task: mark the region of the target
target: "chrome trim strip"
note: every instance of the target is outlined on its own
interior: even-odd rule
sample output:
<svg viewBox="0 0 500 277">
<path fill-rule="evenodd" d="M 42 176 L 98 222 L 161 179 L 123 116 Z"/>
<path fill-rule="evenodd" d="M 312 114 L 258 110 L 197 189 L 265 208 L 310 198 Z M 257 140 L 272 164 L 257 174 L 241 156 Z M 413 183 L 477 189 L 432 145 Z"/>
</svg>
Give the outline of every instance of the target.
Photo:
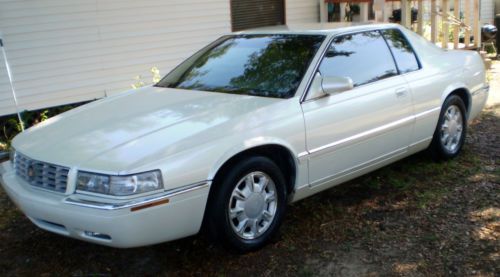
<svg viewBox="0 0 500 277">
<path fill-rule="evenodd" d="M 349 137 L 318 147 L 308 151 L 302 152 L 298 154 L 298 158 L 302 158 L 308 155 L 316 154 L 323 151 L 328 150 L 331 148 L 343 148 L 342 144 L 347 144 L 353 141 L 357 141 L 366 139 L 377 135 L 385 131 L 391 130 L 406 124 L 417 119 L 427 116 L 434 112 L 441 110 L 441 107 L 436 107 L 419 113 L 415 115 L 409 116 L 395 121 L 372 129 L 365 131 Z"/>
<path fill-rule="evenodd" d="M 137 206 L 144 205 L 169 198 L 186 193 L 205 188 L 209 187 L 211 183 L 210 181 L 205 181 L 197 183 L 170 190 L 165 192 L 160 195 L 151 196 L 137 200 L 131 200 L 123 202 L 109 203 L 99 202 L 80 198 L 76 195 L 72 195 L 64 199 L 63 203 L 82 207 L 98 209 L 103 210 L 116 210 L 135 207 Z"/>
<path fill-rule="evenodd" d="M 441 110 L 441 107 L 436 107 L 429 110 L 425 110 L 427 111 L 421 112 L 419 113 L 414 116 L 417 120 L 418 119 L 422 117 L 424 117 L 436 111 Z"/>
<path fill-rule="evenodd" d="M 362 163 L 351 167 L 340 172 L 334 174 L 315 181 L 310 184 L 310 187 L 314 187 L 319 186 L 326 183 L 332 182 L 339 179 L 349 175 L 354 174 L 360 171 L 370 167 L 384 162 L 393 158 L 407 153 L 407 147 L 402 147 L 386 154 L 381 155 L 368 161 Z"/>
<path fill-rule="evenodd" d="M 300 153 L 296 156 L 299 158 L 299 159 L 309 155 L 310 153 L 307 151 L 305 151 Z"/>
<path fill-rule="evenodd" d="M 385 125 L 380 126 L 363 132 L 357 134 L 331 143 L 313 149 L 308 152 L 312 154 L 329 149 L 335 147 L 343 145 L 341 144 L 346 144 L 353 141 L 362 139 L 366 137 L 370 137 L 387 130 L 394 129 L 411 121 L 414 120 L 414 116 L 409 116 L 390 123 Z"/>
<path fill-rule="evenodd" d="M 422 143 L 425 143 L 430 141 L 430 139 L 431 141 L 433 137 L 431 136 L 426 138 L 425 138 L 413 143 L 409 145 L 409 149 L 410 148 L 414 147 Z"/>
</svg>

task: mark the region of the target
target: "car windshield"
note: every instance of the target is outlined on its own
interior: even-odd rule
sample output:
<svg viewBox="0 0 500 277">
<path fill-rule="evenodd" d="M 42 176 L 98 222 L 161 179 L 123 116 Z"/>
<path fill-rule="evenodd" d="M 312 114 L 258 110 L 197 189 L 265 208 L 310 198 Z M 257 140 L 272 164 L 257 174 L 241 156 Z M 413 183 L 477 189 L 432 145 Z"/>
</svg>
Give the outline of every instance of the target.
<svg viewBox="0 0 500 277">
<path fill-rule="evenodd" d="M 223 37 L 210 46 L 191 57 L 163 78 L 156 86 L 237 94 L 282 98 L 288 98 L 294 95 L 311 61 L 324 39 L 323 35 L 297 35 L 275 34 L 273 35 L 237 35 Z"/>
</svg>

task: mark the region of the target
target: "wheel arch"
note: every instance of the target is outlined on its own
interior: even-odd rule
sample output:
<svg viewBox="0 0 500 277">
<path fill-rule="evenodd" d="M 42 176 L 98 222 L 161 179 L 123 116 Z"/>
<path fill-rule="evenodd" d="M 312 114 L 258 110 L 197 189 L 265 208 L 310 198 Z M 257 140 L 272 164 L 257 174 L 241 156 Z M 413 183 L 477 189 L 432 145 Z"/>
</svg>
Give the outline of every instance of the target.
<svg viewBox="0 0 500 277">
<path fill-rule="evenodd" d="M 458 84 L 451 85 L 446 88 L 445 93 L 443 93 L 441 101 L 441 106 L 443 105 L 445 100 L 451 95 L 456 95 L 460 97 L 464 103 L 466 110 L 466 114 L 467 118 L 469 118 L 472 102 L 472 97 L 470 91 L 465 84 L 461 83 L 456 83 Z"/>
<path fill-rule="evenodd" d="M 279 143 L 273 142 L 257 145 L 238 151 L 234 151 L 231 155 L 226 154 L 224 158 L 219 161 L 216 166 L 212 169 L 208 178 L 214 183 L 215 183 L 236 163 L 250 156 L 263 156 L 268 158 L 275 162 L 282 171 L 286 181 L 286 185 L 287 193 L 290 199 L 294 192 L 298 171 L 298 162 L 297 157 L 289 147 Z M 210 193 L 213 191 L 211 186 Z"/>
</svg>

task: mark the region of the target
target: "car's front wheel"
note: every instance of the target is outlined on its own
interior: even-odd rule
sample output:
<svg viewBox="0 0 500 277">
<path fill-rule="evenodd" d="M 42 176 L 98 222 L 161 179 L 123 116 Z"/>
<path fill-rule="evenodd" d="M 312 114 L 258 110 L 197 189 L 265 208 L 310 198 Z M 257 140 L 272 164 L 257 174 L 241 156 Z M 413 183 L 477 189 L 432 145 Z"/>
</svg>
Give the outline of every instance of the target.
<svg viewBox="0 0 500 277">
<path fill-rule="evenodd" d="M 256 156 L 240 161 L 225 172 L 225 174 L 214 183 L 208 205 L 206 223 L 211 236 L 231 248 L 239 252 L 246 252 L 255 250 L 263 246 L 277 231 L 282 221 L 286 206 L 286 191 L 285 180 L 278 166 L 269 158 Z"/>
<path fill-rule="evenodd" d="M 433 155 L 436 159 L 445 160 L 452 158 L 458 155 L 464 143 L 465 139 L 467 126 L 466 111 L 464 103 L 460 97 L 456 95 L 450 95 L 445 101 L 443 105 L 437 127 L 436 128 L 431 146 L 431 150 Z"/>
</svg>

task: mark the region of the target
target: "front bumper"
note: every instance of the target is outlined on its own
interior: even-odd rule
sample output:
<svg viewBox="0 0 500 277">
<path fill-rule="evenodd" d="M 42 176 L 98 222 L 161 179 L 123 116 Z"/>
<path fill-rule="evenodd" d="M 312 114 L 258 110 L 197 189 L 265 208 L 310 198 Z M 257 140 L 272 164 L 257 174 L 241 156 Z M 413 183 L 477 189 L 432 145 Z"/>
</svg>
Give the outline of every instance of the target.
<svg viewBox="0 0 500 277">
<path fill-rule="evenodd" d="M 35 188 L 16 176 L 9 161 L 0 165 L 0 182 L 10 198 L 34 224 L 43 229 L 62 235 L 103 245 L 122 248 L 144 246 L 177 239 L 195 234 L 200 230 L 209 190 L 210 182 L 205 182 L 168 192 L 159 196 L 133 200 L 133 201 L 109 203 L 105 204 L 87 199 L 50 192 Z"/>
</svg>

